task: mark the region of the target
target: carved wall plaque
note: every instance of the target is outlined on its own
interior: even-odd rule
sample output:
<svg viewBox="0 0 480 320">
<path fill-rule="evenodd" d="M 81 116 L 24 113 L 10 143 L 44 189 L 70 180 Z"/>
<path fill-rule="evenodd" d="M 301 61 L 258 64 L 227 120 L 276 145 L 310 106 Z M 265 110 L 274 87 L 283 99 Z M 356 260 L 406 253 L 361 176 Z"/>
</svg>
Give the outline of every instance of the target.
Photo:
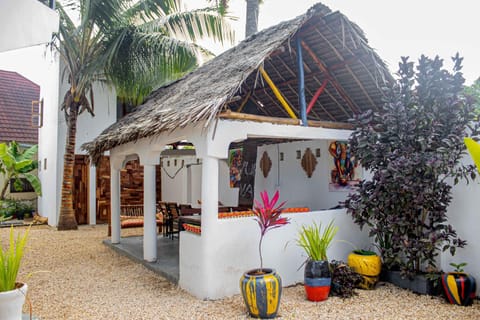
<svg viewBox="0 0 480 320">
<path fill-rule="evenodd" d="M 302 167 L 306 173 L 308 178 L 312 178 L 311 177 L 316 167 L 317 163 L 316 157 L 315 156 L 312 152 L 310 148 L 307 148 L 302 158 L 301 163 Z"/>
<path fill-rule="evenodd" d="M 272 162 L 268 155 L 268 154 L 265 150 L 260 161 L 260 167 L 263 174 L 264 178 L 267 178 L 268 175 L 272 165 Z"/>
</svg>

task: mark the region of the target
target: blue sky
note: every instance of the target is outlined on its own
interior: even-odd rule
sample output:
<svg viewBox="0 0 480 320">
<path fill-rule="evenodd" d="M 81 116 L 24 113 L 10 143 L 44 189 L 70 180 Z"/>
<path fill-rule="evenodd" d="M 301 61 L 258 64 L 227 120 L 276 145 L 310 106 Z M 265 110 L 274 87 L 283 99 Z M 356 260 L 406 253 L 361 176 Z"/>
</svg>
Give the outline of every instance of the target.
<svg viewBox="0 0 480 320">
<path fill-rule="evenodd" d="M 456 1 L 438 0 L 326 0 L 321 1 L 333 10 L 339 10 L 363 29 L 371 45 L 388 64 L 392 72 L 396 71 L 401 56 L 409 56 L 416 61 L 422 53 L 431 56 L 438 55 L 445 60 L 447 66 L 451 66 L 449 58 L 458 52 L 464 57 L 464 75 L 469 85 L 480 76 L 480 45 L 478 33 L 480 29 L 480 2 L 472 0 L 460 0 Z M 264 0 L 264 4 L 260 8 L 259 25 L 261 29 L 302 14 L 318 0 Z M 41 47 L 0 54 L 0 69 L 15 70 L 37 83 L 41 78 L 43 70 L 39 66 L 44 49 Z M 231 0 L 231 13 L 240 19 L 232 23 L 237 35 L 237 41 L 243 40 L 245 19 L 245 9 L 246 5 L 244 0 Z M 184 0 L 184 5 L 190 9 L 206 5 L 204 0 Z M 213 46 L 212 50 L 218 53 L 222 50 L 219 46 Z"/>
</svg>

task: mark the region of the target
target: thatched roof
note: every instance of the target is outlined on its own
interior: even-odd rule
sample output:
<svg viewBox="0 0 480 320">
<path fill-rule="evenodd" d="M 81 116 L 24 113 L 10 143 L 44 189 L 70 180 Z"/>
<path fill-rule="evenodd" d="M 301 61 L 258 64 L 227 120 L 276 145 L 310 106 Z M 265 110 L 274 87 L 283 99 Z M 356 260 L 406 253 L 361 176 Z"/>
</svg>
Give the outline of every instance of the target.
<svg viewBox="0 0 480 320">
<path fill-rule="evenodd" d="M 230 110 L 239 112 L 274 117 L 289 117 L 258 71 L 259 66 L 263 67 L 299 118 L 296 38 L 301 36 L 303 47 L 303 59 L 305 74 L 306 99 L 307 105 L 318 89 L 325 83 L 323 91 L 308 116 L 308 120 L 345 121 L 355 114 L 368 109 L 378 109 L 382 102 L 382 87 L 393 80 L 383 62 L 368 44 L 362 30 L 339 12 L 333 12 L 327 7 L 318 3 L 305 14 L 257 33 L 246 39 L 238 45 L 215 58 L 179 80 L 153 92 L 144 104 L 105 130 L 93 141 L 82 146 L 92 157 L 95 162 L 103 152 L 120 145 L 143 138 L 152 136 L 200 121 L 205 121 L 207 126 L 224 111 Z"/>
</svg>

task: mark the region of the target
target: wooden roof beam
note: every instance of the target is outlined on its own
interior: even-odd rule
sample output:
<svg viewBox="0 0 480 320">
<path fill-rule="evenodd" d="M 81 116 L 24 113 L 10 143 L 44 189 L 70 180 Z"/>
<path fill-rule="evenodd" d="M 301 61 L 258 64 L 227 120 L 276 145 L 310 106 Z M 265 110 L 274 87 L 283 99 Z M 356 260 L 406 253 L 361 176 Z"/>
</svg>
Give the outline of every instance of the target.
<svg viewBox="0 0 480 320">
<path fill-rule="evenodd" d="M 229 111 L 219 113 L 218 117 L 223 119 L 242 120 L 247 121 L 262 122 L 266 122 L 278 124 L 289 125 L 300 125 L 300 119 L 283 118 L 262 116 L 250 114 L 240 113 Z M 318 127 L 334 129 L 342 129 L 351 130 L 355 127 L 350 123 L 338 122 L 322 121 L 308 120 L 308 125 L 311 127 Z"/>
<path fill-rule="evenodd" d="M 372 106 L 373 108 L 377 108 L 376 104 L 373 101 L 370 96 L 361 82 L 351 69 L 348 64 L 345 64 L 345 68 L 349 73 L 355 81 Z M 339 60 L 343 62 L 347 61 L 344 58 L 330 41 L 325 37 L 323 35 L 318 29 L 315 30 L 329 46 L 335 53 Z M 347 49 L 351 52 L 349 53 L 354 54 L 353 51 L 348 48 Z"/>
<path fill-rule="evenodd" d="M 303 41 L 301 43 L 303 48 L 306 50 L 320 70 L 324 73 L 331 83 L 342 97 L 345 101 L 352 111 L 354 113 L 360 113 L 360 110 L 353 102 L 349 97 L 343 88 L 338 82 L 331 74 L 328 69 L 315 54 L 307 44 Z"/>
</svg>

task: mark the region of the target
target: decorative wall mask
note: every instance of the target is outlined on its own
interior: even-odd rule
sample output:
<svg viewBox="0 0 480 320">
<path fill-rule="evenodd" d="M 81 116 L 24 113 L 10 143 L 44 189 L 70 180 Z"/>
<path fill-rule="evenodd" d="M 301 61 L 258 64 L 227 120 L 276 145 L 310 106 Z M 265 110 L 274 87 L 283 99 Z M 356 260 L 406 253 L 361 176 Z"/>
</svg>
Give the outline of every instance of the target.
<svg viewBox="0 0 480 320">
<path fill-rule="evenodd" d="M 308 178 L 312 178 L 311 177 L 316 167 L 317 163 L 316 157 L 315 156 L 312 152 L 310 148 L 307 148 L 302 158 L 301 163 L 302 167 L 306 173 Z"/>
<path fill-rule="evenodd" d="M 260 167 L 263 174 L 264 178 L 267 178 L 272 165 L 272 162 L 268 155 L 268 154 L 265 150 L 260 161 Z"/>
</svg>

